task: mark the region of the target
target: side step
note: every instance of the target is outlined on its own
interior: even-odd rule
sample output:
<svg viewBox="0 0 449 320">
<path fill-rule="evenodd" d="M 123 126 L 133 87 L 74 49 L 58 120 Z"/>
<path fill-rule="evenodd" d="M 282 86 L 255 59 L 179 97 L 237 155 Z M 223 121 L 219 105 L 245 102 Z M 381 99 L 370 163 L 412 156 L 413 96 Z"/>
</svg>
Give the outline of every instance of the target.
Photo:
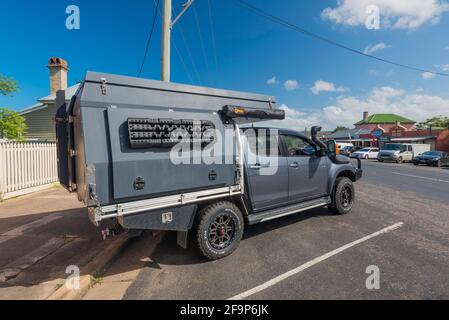
<svg viewBox="0 0 449 320">
<path fill-rule="evenodd" d="M 325 206 L 331 203 L 331 199 L 328 195 L 328 197 L 324 197 L 317 199 L 305 202 L 284 207 L 278 208 L 271 210 L 249 215 L 248 218 L 249 224 L 251 225 L 271 220 L 285 216 L 291 215 L 300 212 L 319 207 Z"/>
</svg>

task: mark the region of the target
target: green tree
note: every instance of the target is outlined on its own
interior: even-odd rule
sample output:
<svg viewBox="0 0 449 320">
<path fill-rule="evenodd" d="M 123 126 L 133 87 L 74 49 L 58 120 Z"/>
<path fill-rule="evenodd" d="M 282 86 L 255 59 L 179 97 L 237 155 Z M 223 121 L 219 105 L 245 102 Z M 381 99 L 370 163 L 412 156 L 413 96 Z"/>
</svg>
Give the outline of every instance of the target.
<svg viewBox="0 0 449 320">
<path fill-rule="evenodd" d="M 8 139 L 21 141 L 25 140 L 25 135 L 27 128 L 24 117 L 14 111 L 7 108 L 0 108 L 0 138 L 4 138 Z"/>
<path fill-rule="evenodd" d="M 430 127 L 435 128 L 444 128 L 449 129 L 449 117 L 439 116 L 437 117 L 433 117 L 417 124 L 417 128 L 421 130 L 426 129 Z"/>
<path fill-rule="evenodd" d="M 7 108 L 0 108 L 0 138 L 4 138 L 21 141 L 25 140 L 25 135 L 27 128 L 24 117 L 14 111 Z M 12 78 L 0 74 L 0 95 L 7 96 L 12 96 L 12 94 L 18 91 L 18 83 Z"/>
<path fill-rule="evenodd" d="M 12 96 L 12 92 L 13 93 L 17 92 L 19 88 L 18 86 L 18 82 L 12 78 L 11 77 L 7 77 L 2 74 L 0 74 L 0 95 L 7 96 Z"/>
<path fill-rule="evenodd" d="M 335 133 L 339 131 L 345 130 L 349 130 L 349 128 L 343 126 L 339 126 L 335 128 L 332 132 L 333 133 Z"/>
</svg>

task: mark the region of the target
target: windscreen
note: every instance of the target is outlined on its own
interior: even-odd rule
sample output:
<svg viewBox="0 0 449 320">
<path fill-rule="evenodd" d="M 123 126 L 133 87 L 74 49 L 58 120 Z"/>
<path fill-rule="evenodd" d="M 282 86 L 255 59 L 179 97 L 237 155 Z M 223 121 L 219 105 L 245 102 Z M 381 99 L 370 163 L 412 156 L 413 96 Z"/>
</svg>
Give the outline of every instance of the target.
<svg viewBox="0 0 449 320">
<path fill-rule="evenodd" d="M 383 149 L 385 150 L 400 151 L 405 151 L 406 148 L 405 145 L 399 144 L 386 144 Z"/>
</svg>

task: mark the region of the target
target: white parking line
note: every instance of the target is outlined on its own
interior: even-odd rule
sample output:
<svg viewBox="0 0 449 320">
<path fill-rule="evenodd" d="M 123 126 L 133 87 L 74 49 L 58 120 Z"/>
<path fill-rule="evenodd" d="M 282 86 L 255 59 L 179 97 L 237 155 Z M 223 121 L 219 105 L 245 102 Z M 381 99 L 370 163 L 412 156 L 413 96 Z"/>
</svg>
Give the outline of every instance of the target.
<svg viewBox="0 0 449 320">
<path fill-rule="evenodd" d="M 278 276 L 254 288 L 237 295 L 227 300 L 241 300 L 264 290 L 282 281 L 307 269 L 315 265 L 340 253 L 354 246 L 364 242 L 368 240 L 378 236 L 392 231 L 397 229 L 403 226 L 403 222 L 399 222 L 374 233 L 345 245 L 337 249 L 327 253 L 308 262 L 296 268 Z"/>
<path fill-rule="evenodd" d="M 449 181 L 440 179 L 427 177 L 415 175 L 410 174 L 406 174 L 397 172 L 392 172 L 393 174 L 398 175 L 410 177 L 423 179 L 431 181 L 440 182 L 449 183 Z"/>
</svg>

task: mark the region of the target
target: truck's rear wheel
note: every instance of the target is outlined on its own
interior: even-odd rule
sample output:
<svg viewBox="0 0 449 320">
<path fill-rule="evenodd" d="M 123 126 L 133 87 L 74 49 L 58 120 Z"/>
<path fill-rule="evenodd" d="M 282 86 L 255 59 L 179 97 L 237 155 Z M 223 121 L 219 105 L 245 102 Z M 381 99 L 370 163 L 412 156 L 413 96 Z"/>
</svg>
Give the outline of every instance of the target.
<svg viewBox="0 0 449 320">
<path fill-rule="evenodd" d="M 230 202 L 223 201 L 209 205 L 198 213 L 196 229 L 196 239 L 197 245 L 201 253 L 207 258 L 213 260 L 224 258 L 234 252 L 238 246 L 243 235 L 244 227 L 244 221 L 241 213 L 237 206 Z"/>
<path fill-rule="evenodd" d="M 328 207 L 332 212 L 336 214 L 343 215 L 349 213 L 352 209 L 354 203 L 355 197 L 355 190 L 354 186 L 352 182 L 349 178 L 345 177 L 339 177 L 336 181 L 335 191 L 333 197 L 333 204 Z"/>
</svg>

